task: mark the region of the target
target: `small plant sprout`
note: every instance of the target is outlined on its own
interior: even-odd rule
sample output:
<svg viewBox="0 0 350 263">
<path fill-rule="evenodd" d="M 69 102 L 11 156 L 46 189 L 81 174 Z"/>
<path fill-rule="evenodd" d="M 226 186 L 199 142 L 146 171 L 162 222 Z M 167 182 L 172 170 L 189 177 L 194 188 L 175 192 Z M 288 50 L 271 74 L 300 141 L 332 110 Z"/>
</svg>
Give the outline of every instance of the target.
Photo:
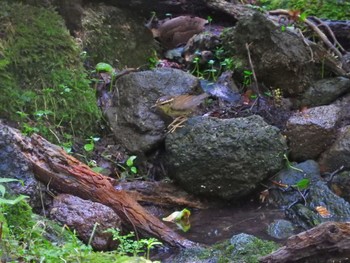
<svg viewBox="0 0 350 263">
<path fill-rule="evenodd" d="M 140 242 L 144 244 L 145 244 L 146 248 L 146 253 L 145 258 L 149 260 L 150 258 L 150 250 L 154 248 L 157 245 L 163 246 L 162 242 L 159 241 L 155 238 L 150 238 L 148 239 L 141 239 Z"/>
<path fill-rule="evenodd" d="M 304 172 L 303 170 L 293 166 L 289 160 L 286 154 L 283 155 L 283 156 L 286 161 L 287 166 L 290 170 L 291 169 L 298 171 L 302 173 L 304 173 Z"/>
<path fill-rule="evenodd" d="M 211 29 L 211 24 L 213 20 L 211 16 L 207 16 L 207 20 L 209 25 L 209 32 Z"/>
<path fill-rule="evenodd" d="M 133 254 L 131 255 L 136 256 L 141 253 L 145 253 L 145 254 L 147 259 L 149 259 L 150 251 L 154 246 L 158 245 L 162 245 L 162 243 L 158 241 L 158 240 L 154 238 L 146 239 L 135 240 L 133 239 L 135 236 L 134 232 L 130 232 L 130 233 L 125 235 L 121 235 L 121 233 L 120 229 L 116 228 L 117 229 L 110 228 L 104 232 L 112 233 L 112 236 L 113 240 L 117 240 L 119 243 L 119 245 L 117 249 L 117 252 L 123 255 Z M 145 252 L 145 248 L 146 248 L 146 252 Z"/>
<path fill-rule="evenodd" d="M 159 65 L 159 60 L 160 60 L 159 58 L 156 50 L 153 50 L 153 54 L 152 56 L 148 58 L 149 66 L 150 69 L 154 69 L 157 68 L 158 63 Z"/>
<path fill-rule="evenodd" d="M 248 70 L 244 70 L 243 75 L 244 73 L 243 86 L 245 86 L 246 87 L 251 85 L 252 81 L 252 73 L 253 75 L 252 71 Z"/>
<path fill-rule="evenodd" d="M 138 170 L 134 163 L 134 160 L 138 157 L 133 155 L 126 160 L 124 164 L 118 164 L 119 167 L 123 170 L 121 174 L 121 179 L 132 178 L 134 178 L 134 174 L 135 176 L 138 172 Z"/>
<path fill-rule="evenodd" d="M 90 152 L 94 150 L 95 146 L 95 142 L 99 141 L 101 139 L 98 137 L 94 137 L 92 136 L 88 139 L 86 140 L 89 141 L 88 143 L 84 145 L 84 150 L 88 152 Z"/>
<path fill-rule="evenodd" d="M 127 166 L 133 174 L 137 174 L 137 172 L 138 172 L 136 167 L 134 165 L 134 161 L 137 157 L 138 156 L 133 156 L 135 155 L 131 156 L 127 159 L 126 164 Z"/>
<path fill-rule="evenodd" d="M 215 62 L 214 60 L 209 60 L 208 63 L 209 69 L 208 69 L 204 71 L 209 73 L 209 74 L 208 78 L 214 80 L 212 81 L 216 81 L 217 77 L 217 68 L 216 70 L 214 66 Z"/>
<path fill-rule="evenodd" d="M 198 78 L 202 78 L 203 76 L 203 75 L 200 71 L 200 67 L 199 62 L 200 64 L 200 59 L 199 57 L 195 57 L 192 62 L 194 65 L 194 67 L 192 71 L 191 70 L 191 74 L 195 75 Z"/>
<path fill-rule="evenodd" d="M 234 69 L 234 65 L 233 60 L 232 58 L 225 58 L 224 61 L 221 61 L 220 64 L 221 69 L 228 70 L 232 70 Z"/>
</svg>

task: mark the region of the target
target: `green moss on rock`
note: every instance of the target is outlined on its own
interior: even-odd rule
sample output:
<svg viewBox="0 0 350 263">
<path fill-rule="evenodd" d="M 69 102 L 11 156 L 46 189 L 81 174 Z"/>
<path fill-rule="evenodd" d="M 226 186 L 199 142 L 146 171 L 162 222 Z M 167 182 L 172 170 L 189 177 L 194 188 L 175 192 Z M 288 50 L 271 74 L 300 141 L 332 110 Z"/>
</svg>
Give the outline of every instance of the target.
<svg viewBox="0 0 350 263">
<path fill-rule="evenodd" d="M 32 219 L 32 209 L 28 204 L 26 201 L 23 200 L 13 205 L 3 205 L 3 213 L 4 213 L 7 224 L 12 233 L 13 234 L 17 237 L 21 237 L 21 235 L 33 227 L 34 223 Z"/>
<path fill-rule="evenodd" d="M 12 120 L 20 120 L 19 116 L 31 125 L 37 127 L 42 134 L 50 135 L 52 131 L 59 134 L 62 132 L 91 134 L 95 128 L 100 115 L 96 102 L 94 90 L 90 87 L 89 79 L 79 56 L 81 51 L 68 32 L 61 17 L 53 10 L 30 6 L 17 3 L 10 4 L 4 1 L 0 3 L 0 86 L 0 117 Z"/>
</svg>

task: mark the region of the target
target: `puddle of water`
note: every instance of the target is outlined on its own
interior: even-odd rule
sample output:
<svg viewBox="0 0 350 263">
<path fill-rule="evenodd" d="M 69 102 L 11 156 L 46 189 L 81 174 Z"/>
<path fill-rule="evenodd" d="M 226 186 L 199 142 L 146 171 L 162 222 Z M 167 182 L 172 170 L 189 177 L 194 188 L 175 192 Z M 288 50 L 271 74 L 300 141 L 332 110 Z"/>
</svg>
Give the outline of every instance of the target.
<svg viewBox="0 0 350 263">
<path fill-rule="evenodd" d="M 210 245 L 220 241 L 224 241 L 225 239 L 229 239 L 234 235 L 242 233 L 250 234 L 262 239 L 278 241 L 271 237 L 267 233 L 267 226 L 276 219 L 285 219 L 284 212 L 280 210 L 257 206 L 259 205 L 249 204 L 249 206 L 242 207 L 214 208 L 203 210 L 191 211 L 192 213 L 190 218 L 191 228 L 188 232 L 184 233 L 179 232 L 179 234 L 192 241 L 204 244 Z"/>
<path fill-rule="evenodd" d="M 201 244 L 212 245 L 218 242 L 228 240 L 234 235 L 242 233 L 250 234 L 265 240 L 271 240 L 282 243 L 285 240 L 277 240 L 267 234 L 267 226 L 275 220 L 278 219 L 285 219 L 284 211 L 265 207 L 261 207 L 257 204 L 250 203 L 243 206 L 235 206 L 223 208 L 214 208 L 203 210 L 191 210 L 190 223 L 191 221 L 191 227 L 189 231 L 185 233 L 177 230 L 175 224 L 165 223 L 170 227 L 177 231 L 179 234 L 188 239 Z M 154 258 L 164 263 L 172 263 L 173 261 L 172 257 L 176 255 L 179 252 L 168 250 L 154 255 Z"/>
</svg>

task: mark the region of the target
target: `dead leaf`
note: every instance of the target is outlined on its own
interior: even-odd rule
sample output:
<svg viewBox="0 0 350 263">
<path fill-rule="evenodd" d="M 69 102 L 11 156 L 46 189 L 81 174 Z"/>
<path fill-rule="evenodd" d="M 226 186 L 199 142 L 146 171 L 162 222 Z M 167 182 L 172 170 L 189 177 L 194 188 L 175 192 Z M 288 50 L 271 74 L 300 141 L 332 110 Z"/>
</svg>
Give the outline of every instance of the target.
<svg viewBox="0 0 350 263">
<path fill-rule="evenodd" d="M 207 22 L 207 20 L 199 17 L 184 16 L 180 16 L 166 21 L 162 24 L 156 29 L 152 29 L 152 34 L 158 36 L 160 41 L 165 48 L 171 49 L 176 47 L 182 44 L 186 44 L 189 39 L 194 35 L 204 31 L 204 26 Z"/>
<path fill-rule="evenodd" d="M 318 206 L 317 205 L 316 210 L 322 218 L 328 218 L 332 216 L 328 210 L 326 210 L 328 209 L 322 206 Z"/>
</svg>

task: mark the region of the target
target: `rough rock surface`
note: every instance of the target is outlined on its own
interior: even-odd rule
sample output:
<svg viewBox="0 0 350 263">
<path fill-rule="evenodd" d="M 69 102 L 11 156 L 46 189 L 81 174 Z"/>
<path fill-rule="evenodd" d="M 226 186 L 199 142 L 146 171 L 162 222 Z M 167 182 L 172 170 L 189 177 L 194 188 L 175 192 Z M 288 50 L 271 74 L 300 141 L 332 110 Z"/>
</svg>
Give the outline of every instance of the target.
<svg viewBox="0 0 350 263">
<path fill-rule="evenodd" d="M 98 223 L 97 227 L 92 239 L 92 247 L 98 250 L 107 250 L 115 247 L 116 243 L 112 241 L 111 233 L 102 233 L 109 228 L 120 228 L 121 224 L 121 221 L 117 214 L 110 208 L 99 203 L 97 203 L 67 194 L 62 194 L 55 197 L 50 212 L 50 217 L 55 220 L 70 227 L 70 228 L 75 230 L 80 238 L 87 244 L 92 234 L 95 223 Z"/>
<path fill-rule="evenodd" d="M 291 159 L 297 161 L 304 161 L 308 159 L 315 159 L 332 144 L 336 137 L 336 124 L 340 121 L 341 113 L 340 115 L 341 110 L 338 106 L 330 105 L 328 106 L 322 106 L 308 109 L 304 111 L 293 114 L 289 119 L 286 126 L 286 134 L 289 140 L 290 154 Z"/>
<path fill-rule="evenodd" d="M 246 118 L 222 119 L 201 117 L 191 118 L 184 127 L 166 137 L 166 164 L 170 176 L 185 189 L 190 193 L 223 198 L 228 200 L 237 199 L 252 192 L 261 181 L 274 174 L 283 167 L 283 155 L 287 149 L 285 140 L 277 128 L 266 124 L 260 116 L 251 116 Z"/>
<path fill-rule="evenodd" d="M 194 92 L 198 85 L 198 80 L 191 75 L 180 70 L 167 68 L 152 70 L 127 74 L 117 80 L 116 87 L 112 100 L 113 105 L 105 111 L 106 116 L 116 138 L 126 149 L 133 153 L 140 154 L 145 153 L 155 148 L 163 141 L 166 125 L 162 117 L 152 107 L 159 98 L 165 95 L 177 95 Z"/>
<path fill-rule="evenodd" d="M 11 183 L 7 184 L 7 192 L 16 195 L 22 194 L 25 195 L 30 196 L 29 202 L 34 211 L 41 211 L 42 207 L 42 201 L 46 204 L 50 201 L 46 199 L 47 195 L 45 193 L 46 187 L 35 179 L 34 175 L 29 164 L 20 149 L 16 146 L 15 141 L 13 137 L 13 133 L 9 132 L 8 127 L 0 122 L 0 178 L 9 178 L 21 180 L 21 182 L 15 183 Z"/>
<path fill-rule="evenodd" d="M 327 172 L 331 172 L 338 169 L 342 166 L 346 169 L 350 169 L 350 126 L 346 126 L 341 129 L 338 137 L 334 143 L 322 154 L 319 160 L 319 164 L 321 168 L 321 170 Z"/>
<path fill-rule="evenodd" d="M 325 181 L 321 178 L 318 164 L 314 160 L 310 160 L 297 164 L 292 164 L 294 168 L 288 168 L 281 171 L 274 177 L 274 181 L 275 181 L 290 187 L 276 187 L 276 185 L 270 189 L 270 201 L 272 201 L 280 207 L 284 207 L 288 218 L 298 225 L 306 229 L 313 227 L 322 222 L 327 221 L 342 221 L 347 220 L 350 216 L 350 204 L 332 192 Z M 298 192 L 296 185 L 303 179 L 308 179 L 309 183 L 308 187 L 304 189 L 300 188 Z M 330 214 L 326 216 L 322 216 L 317 210 L 317 207 L 324 207 Z"/>
<path fill-rule="evenodd" d="M 323 79 L 316 82 L 310 86 L 302 96 L 301 102 L 301 106 L 305 106 L 312 107 L 330 104 L 337 99 L 343 94 L 350 91 L 350 79 L 343 77 L 334 77 L 336 78 Z"/>
<path fill-rule="evenodd" d="M 350 202 L 350 171 L 343 171 L 342 173 L 336 174 L 330 184 L 331 184 L 331 188 L 334 193 L 343 198 L 348 202 Z"/>
<path fill-rule="evenodd" d="M 153 54 L 153 52 L 157 47 L 150 31 L 144 25 L 145 19 L 133 10 L 122 9 L 112 6 L 108 6 L 100 3 L 98 4 L 91 3 L 91 4 L 84 6 L 81 24 L 82 24 L 82 31 L 78 32 L 78 36 L 82 43 L 83 49 L 87 51 L 88 55 L 88 60 L 93 66 L 100 62 L 108 63 L 120 69 L 127 67 L 137 67 L 148 64 L 148 60 Z"/>
<path fill-rule="evenodd" d="M 254 15 L 248 18 L 239 20 L 235 28 L 228 29 L 223 35 L 222 40 L 224 50 L 236 56 L 243 61 L 248 67 L 246 43 L 250 44 L 249 48 L 256 75 L 259 82 L 263 82 L 266 86 L 280 88 L 285 95 L 296 95 L 304 92 L 308 88 L 315 78 L 315 66 L 311 61 L 311 54 L 309 49 L 298 35 L 290 30 L 282 31 L 280 26 L 278 26 L 259 13 L 255 13 Z M 320 66 L 318 72 L 322 72 Z"/>
<path fill-rule="evenodd" d="M 285 239 L 295 234 L 295 228 L 291 221 L 281 219 L 279 220 L 275 220 L 270 224 L 268 226 L 267 230 L 268 234 L 274 238 L 279 239 Z"/>
</svg>

